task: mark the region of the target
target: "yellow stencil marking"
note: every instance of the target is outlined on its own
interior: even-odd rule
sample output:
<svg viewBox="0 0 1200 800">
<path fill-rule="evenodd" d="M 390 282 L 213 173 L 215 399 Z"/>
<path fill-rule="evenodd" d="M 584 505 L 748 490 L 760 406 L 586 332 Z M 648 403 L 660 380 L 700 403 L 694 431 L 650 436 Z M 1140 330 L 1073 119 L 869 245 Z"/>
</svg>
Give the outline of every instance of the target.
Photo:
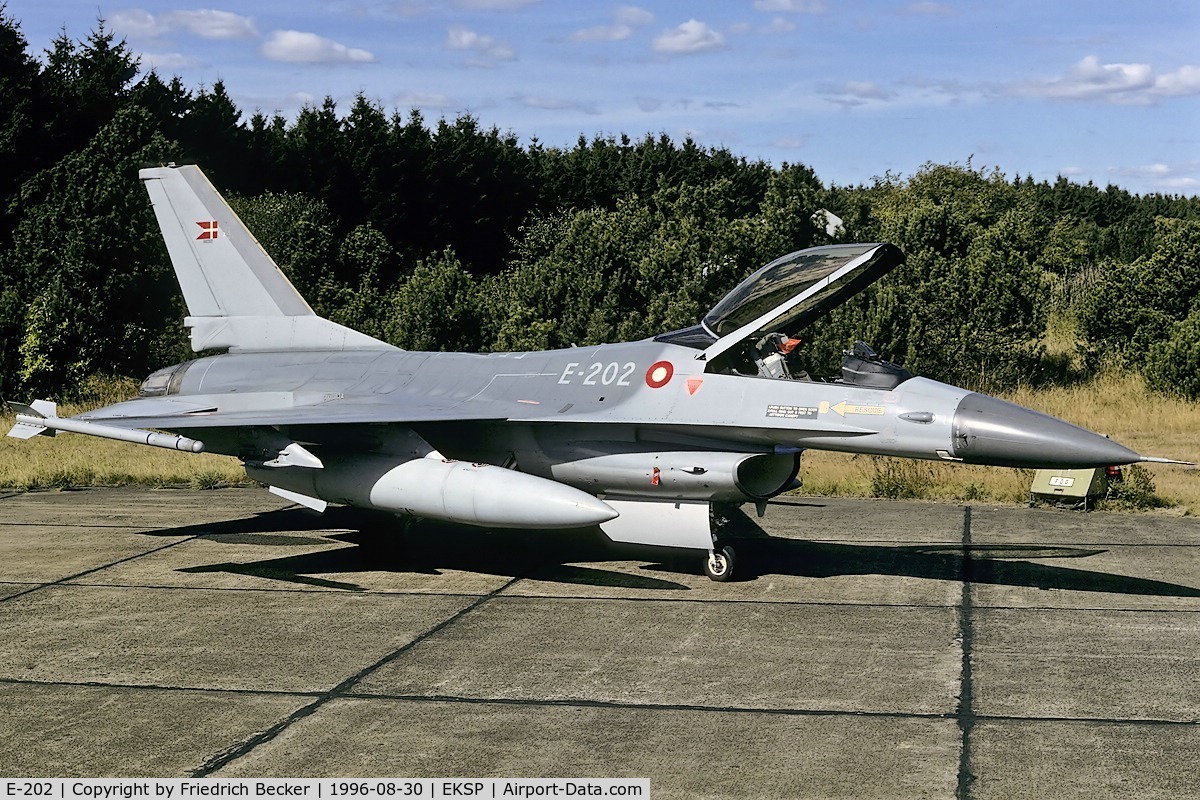
<svg viewBox="0 0 1200 800">
<path fill-rule="evenodd" d="M 884 415 L 886 409 L 882 406 L 874 406 L 856 405 L 848 404 L 845 400 L 834 405 L 828 408 L 841 416 L 852 415 L 870 415 L 875 416 Z M 824 411 L 825 407 L 820 410 Z M 822 402 L 822 406 L 826 405 Z"/>
</svg>

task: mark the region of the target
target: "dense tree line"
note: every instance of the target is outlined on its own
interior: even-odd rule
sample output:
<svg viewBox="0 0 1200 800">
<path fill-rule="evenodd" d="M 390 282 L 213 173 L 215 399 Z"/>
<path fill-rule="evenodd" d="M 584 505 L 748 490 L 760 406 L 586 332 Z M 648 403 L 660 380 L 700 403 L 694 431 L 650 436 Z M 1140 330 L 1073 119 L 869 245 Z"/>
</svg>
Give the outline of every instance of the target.
<svg viewBox="0 0 1200 800">
<path fill-rule="evenodd" d="M 827 186 L 805 165 L 770 165 L 665 136 L 582 138 L 570 149 L 528 144 L 468 116 L 427 122 L 419 113 L 390 113 L 361 94 L 343 111 L 331 99 L 303 109 L 294 120 L 239 110 L 221 83 L 195 89 L 140 69 L 131 52 L 102 24 L 79 42 L 62 33 L 39 57 L 32 54 L 18 23 L 0 8 L 0 386 L 6 395 L 58 394 L 100 371 L 136 376 L 190 356 L 181 324 L 184 308 L 136 170 L 170 161 L 199 164 L 319 313 L 406 348 L 488 350 L 556 347 L 643 337 L 690 325 L 753 269 L 788 251 L 835 241 L 892 241 L 908 254 L 906 265 L 805 333 L 814 375 L 835 374 L 841 351 L 859 337 L 916 372 L 952 382 L 993 389 L 1024 382 L 1077 380 L 1111 366 L 1143 371 L 1158 388 L 1200 397 L 1200 199 L 1133 195 L 1118 188 L 1014 178 L 968 165 L 928 165 L 913 176 L 886 175 L 860 187 Z M 844 229 L 826 234 L 821 208 L 841 216 Z"/>
</svg>

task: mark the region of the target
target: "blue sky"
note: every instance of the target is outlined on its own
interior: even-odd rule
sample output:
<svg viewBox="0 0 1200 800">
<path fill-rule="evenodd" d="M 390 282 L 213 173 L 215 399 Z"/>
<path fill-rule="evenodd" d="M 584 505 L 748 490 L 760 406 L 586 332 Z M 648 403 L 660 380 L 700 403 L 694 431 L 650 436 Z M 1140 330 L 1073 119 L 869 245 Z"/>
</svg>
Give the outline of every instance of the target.
<svg viewBox="0 0 1200 800">
<path fill-rule="evenodd" d="M 359 91 L 391 111 L 420 107 L 428 120 L 470 112 L 483 123 L 548 145 L 571 146 L 579 136 L 659 133 L 726 148 L 749 159 L 808 164 L 825 183 L 858 184 L 889 172 L 909 176 L 927 162 L 996 167 L 1007 175 L 1118 185 L 1137 193 L 1200 194 L 1200 7 L 1194 0 L 1149 0 L 1137 4 L 1104 0 L 967 0 L 728 0 L 724 2 L 567 2 L 563 0 L 276 0 L 208 5 L 182 0 L 87 2 L 7 0 L 7 13 L 16 19 L 38 55 L 63 28 L 75 39 L 86 37 L 100 15 L 150 65 L 194 88 L 222 80 L 241 109 L 288 114 L 331 95 L 345 112 Z"/>
</svg>

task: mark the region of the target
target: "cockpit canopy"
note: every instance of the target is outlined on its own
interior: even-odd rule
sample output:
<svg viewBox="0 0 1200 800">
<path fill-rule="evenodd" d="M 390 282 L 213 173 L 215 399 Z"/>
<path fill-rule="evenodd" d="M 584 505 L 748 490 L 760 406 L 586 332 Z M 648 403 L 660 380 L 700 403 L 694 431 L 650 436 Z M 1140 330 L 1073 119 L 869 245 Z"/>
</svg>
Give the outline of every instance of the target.
<svg viewBox="0 0 1200 800">
<path fill-rule="evenodd" d="M 795 334 L 860 292 L 903 262 L 905 256 L 896 246 L 885 243 L 833 245 L 811 248 L 788 254 L 765 265 L 746 278 L 705 315 L 700 325 L 656 337 L 661 340 L 705 350 L 709 360 L 742 342 L 778 332 Z"/>
<path fill-rule="evenodd" d="M 718 338 L 731 334 L 751 323 L 756 323 L 754 328 L 745 332 L 745 337 L 764 335 L 772 331 L 797 332 L 864 289 L 903 261 L 903 253 L 891 244 L 846 244 L 811 248 L 786 255 L 769 263 L 753 273 L 721 300 L 703 319 L 702 325 Z"/>
</svg>

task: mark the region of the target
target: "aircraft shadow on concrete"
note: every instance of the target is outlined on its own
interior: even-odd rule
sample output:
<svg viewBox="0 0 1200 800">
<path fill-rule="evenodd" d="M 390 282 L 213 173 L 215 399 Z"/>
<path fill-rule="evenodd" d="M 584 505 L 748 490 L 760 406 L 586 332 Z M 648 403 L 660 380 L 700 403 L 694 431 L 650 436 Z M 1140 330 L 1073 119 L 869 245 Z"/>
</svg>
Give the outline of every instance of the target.
<svg viewBox="0 0 1200 800">
<path fill-rule="evenodd" d="M 700 558 L 694 550 L 675 553 L 658 548 L 613 544 L 597 529 L 542 531 L 486 530 L 431 521 L 416 522 L 408 528 L 394 516 L 335 506 L 322 514 L 292 507 L 225 522 L 199 524 L 146 532 L 153 536 L 193 536 L 230 545 L 290 546 L 342 543 L 355 545 L 249 562 L 227 562 L 183 568 L 188 573 L 225 572 L 348 591 L 366 591 L 361 585 L 320 576 L 380 572 L 436 575 L 451 570 L 563 583 L 671 591 L 689 589 L 668 575 L 700 575 Z M 738 580 L 751 581 L 774 574 L 818 578 L 854 575 L 884 575 L 1034 588 L 1171 597 L 1200 597 L 1198 588 L 1168 582 L 1033 562 L 1048 559 L 1080 559 L 1101 554 L 1106 550 L 1034 545 L 869 545 L 772 538 L 739 509 L 732 514 L 724 534 L 738 552 Z M 641 575 L 579 564 L 637 559 L 646 562 Z"/>
<path fill-rule="evenodd" d="M 689 588 L 672 580 L 587 566 L 575 562 L 608 562 L 622 557 L 598 529 L 543 531 L 488 530 L 431 521 L 415 522 L 408 528 L 394 515 L 340 507 L 328 509 L 324 514 L 293 508 L 266 512 L 242 519 L 148 531 L 145 535 L 171 537 L 195 537 L 231 545 L 289 546 L 344 544 L 354 545 L 256 561 L 219 563 L 180 569 L 189 573 L 226 572 L 321 587 L 365 592 L 361 585 L 319 576 L 379 572 L 437 575 L 452 570 L 580 585 L 596 585 L 659 590 L 684 590 Z M 304 535 L 308 532 L 321 532 L 320 536 Z"/>
</svg>

